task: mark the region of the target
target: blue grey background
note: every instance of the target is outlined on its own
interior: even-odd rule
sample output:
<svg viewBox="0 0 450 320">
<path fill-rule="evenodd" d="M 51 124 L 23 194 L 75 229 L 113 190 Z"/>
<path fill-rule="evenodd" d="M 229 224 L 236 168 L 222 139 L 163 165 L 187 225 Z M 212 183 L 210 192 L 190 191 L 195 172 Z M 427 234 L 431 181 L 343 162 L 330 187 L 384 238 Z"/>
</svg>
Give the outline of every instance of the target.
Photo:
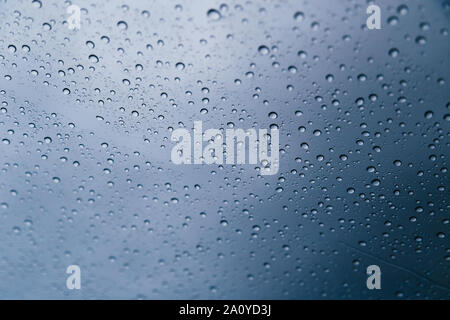
<svg viewBox="0 0 450 320">
<path fill-rule="evenodd" d="M 64 1 L 0 0 L 0 273 L 0 299 L 112 299 L 450 299 L 450 248 L 448 174 L 450 103 L 449 76 L 450 1 L 446 0 L 409 1 L 381 0 L 374 2 L 381 7 L 382 30 L 366 29 L 366 7 L 373 2 L 359 0 L 281 1 Z M 171 130 L 181 127 L 191 129 L 195 120 L 203 121 L 203 128 L 280 128 L 280 172 L 275 176 L 261 176 L 255 165 L 175 165 L 170 162 Z M 82 290 L 67 290 L 65 269 L 72 264 L 81 266 Z M 366 267 L 379 264 L 382 272 L 381 290 L 366 289 Z M 66 9 L 71 3 L 81 6 L 81 30 L 68 30 Z"/>
</svg>

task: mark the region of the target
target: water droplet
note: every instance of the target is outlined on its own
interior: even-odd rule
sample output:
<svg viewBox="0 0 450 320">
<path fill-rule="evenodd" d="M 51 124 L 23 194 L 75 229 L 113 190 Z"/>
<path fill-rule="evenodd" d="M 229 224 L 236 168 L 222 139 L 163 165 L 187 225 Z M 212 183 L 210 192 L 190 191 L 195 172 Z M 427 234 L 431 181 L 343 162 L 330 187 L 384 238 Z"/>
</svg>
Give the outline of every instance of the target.
<svg viewBox="0 0 450 320">
<path fill-rule="evenodd" d="M 262 55 L 267 55 L 270 51 L 268 47 L 264 45 L 262 45 L 258 48 L 258 52 Z"/>
</svg>

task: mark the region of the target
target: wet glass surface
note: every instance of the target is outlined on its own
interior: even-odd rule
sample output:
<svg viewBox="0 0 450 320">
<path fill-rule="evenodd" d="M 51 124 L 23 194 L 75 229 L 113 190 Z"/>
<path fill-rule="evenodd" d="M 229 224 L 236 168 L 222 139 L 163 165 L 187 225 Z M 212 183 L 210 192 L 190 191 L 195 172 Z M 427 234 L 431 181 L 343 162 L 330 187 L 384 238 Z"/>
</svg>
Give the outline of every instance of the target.
<svg viewBox="0 0 450 320">
<path fill-rule="evenodd" d="M 449 57 L 450 2 L 446 0 L 426 1 L 377 1 L 381 9 L 381 30 L 367 29 L 367 1 L 338 1 L 88 1 L 0 0 L 0 298 L 232 299 L 303 299 L 450 298 L 449 129 L 450 112 Z M 174 164 L 171 158 L 173 130 L 184 127 L 191 133 L 195 121 L 202 121 L 203 129 L 279 129 L 279 170 L 275 175 L 262 175 L 264 164 Z M 77 264 L 81 270 L 81 290 L 66 289 L 66 267 Z M 377 264 L 381 270 L 381 290 L 368 290 L 366 267 Z M 74 14 L 66 11 L 71 4 L 80 7 L 80 25 L 74 28 Z"/>
</svg>

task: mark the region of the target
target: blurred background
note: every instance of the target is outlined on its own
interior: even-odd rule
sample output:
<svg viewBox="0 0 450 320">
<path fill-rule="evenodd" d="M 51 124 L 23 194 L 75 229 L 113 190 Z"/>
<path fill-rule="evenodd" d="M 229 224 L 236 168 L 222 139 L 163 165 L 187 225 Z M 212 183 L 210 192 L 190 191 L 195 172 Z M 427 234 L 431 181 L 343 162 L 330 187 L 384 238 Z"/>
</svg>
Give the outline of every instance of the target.
<svg viewBox="0 0 450 320">
<path fill-rule="evenodd" d="M 0 0 L 0 299 L 450 299 L 449 122 L 450 118 L 449 57 L 450 0 L 400 1 L 396 0 L 238 1 L 90 1 Z M 192 129 L 194 121 L 203 121 L 203 128 L 280 129 L 280 171 L 274 176 L 261 176 L 258 165 L 174 165 L 170 160 L 172 130 L 180 128 Z M 66 289 L 66 269 L 70 264 L 81 267 L 81 290 Z M 377 264 L 381 270 L 381 290 L 367 290 L 366 267 Z M 371 3 L 381 7 L 381 30 L 368 30 L 366 9 Z M 80 28 L 71 29 L 73 15 L 66 11 L 71 4 L 80 7 Z"/>
</svg>

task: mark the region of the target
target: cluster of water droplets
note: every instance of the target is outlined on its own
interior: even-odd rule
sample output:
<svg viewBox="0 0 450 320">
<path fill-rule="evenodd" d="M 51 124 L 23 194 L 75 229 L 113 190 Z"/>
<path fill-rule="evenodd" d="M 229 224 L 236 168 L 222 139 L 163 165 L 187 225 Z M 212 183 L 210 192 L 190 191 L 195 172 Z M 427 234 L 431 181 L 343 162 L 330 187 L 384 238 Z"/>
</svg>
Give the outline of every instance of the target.
<svg viewBox="0 0 450 320">
<path fill-rule="evenodd" d="M 167 298 L 365 298 L 372 297 L 427 298 L 448 297 L 450 263 L 448 173 L 450 102 L 449 97 L 448 24 L 449 5 L 445 0 L 434 3 L 394 1 L 382 9 L 382 30 L 366 30 L 366 2 L 306 1 L 226 3 L 189 2 L 152 4 L 127 1 L 82 2 L 80 30 L 69 30 L 66 9 L 70 2 L 26 0 L 6 3 L 1 11 L 0 37 L 0 255 L 1 283 L 15 284 L 0 288 L 1 297 Z M 195 120 L 202 120 L 204 129 L 280 129 L 280 171 L 274 176 L 261 176 L 262 164 L 177 166 L 170 162 L 171 132 L 180 127 L 191 131 Z M 365 266 L 378 263 L 393 282 L 384 284 L 382 294 L 365 291 Z M 82 292 L 68 292 L 64 286 L 65 267 L 71 264 L 81 265 L 84 279 Z M 40 279 L 27 282 L 35 270 Z"/>
</svg>

